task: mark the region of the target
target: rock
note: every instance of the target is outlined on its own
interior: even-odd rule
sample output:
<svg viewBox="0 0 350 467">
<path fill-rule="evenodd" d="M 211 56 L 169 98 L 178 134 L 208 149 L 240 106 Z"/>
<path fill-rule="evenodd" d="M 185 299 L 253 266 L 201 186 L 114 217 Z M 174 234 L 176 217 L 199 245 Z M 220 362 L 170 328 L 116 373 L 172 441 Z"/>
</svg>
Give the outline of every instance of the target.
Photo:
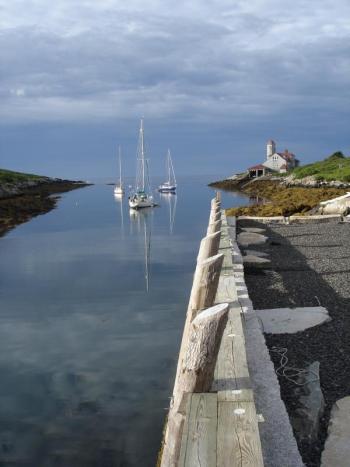
<svg viewBox="0 0 350 467">
<path fill-rule="evenodd" d="M 268 254 L 264 252 L 256 250 L 247 249 L 243 252 L 246 256 L 251 255 L 259 257 L 268 257 Z"/>
<path fill-rule="evenodd" d="M 350 191 L 347 194 L 334 198 L 330 200 L 324 201 L 319 204 L 318 211 L 322 214 L 335 214 L 346 215 L 350 207 Z"/>
<path fill-rule="evenodd" d="M 261 320 L 264 332 L 274 334 L 295 333 L 326 322 L 330 320 L 329 314 L 326 308 L 318 306 L 320 307 L 288 308 L 282 308 L 259 310 L 255 310 Z"/>
<path fill-rule="evenodd" d="M 256 233 L 261 234 L 266 232 L 266 230 L 261 228 L 246 227 L 242 227 L 242 231 L 252 233 Z"/>
<path fill-rule="evenodd" d="M 268 267 L 271 265 L 271 261 L 268 259 L 257 256 L 251 255 L 245 255 L 247 256 L 243 256 L 243 263 L 245 267 L 264 268 Z"/>
<path fill-rule="evenodd" d="M 318 361 L 314 362 L 303 371 L 300 374 L 297 378 L 297 385 L 293 391 L 295 397 L 297 401 L 295 410 L 290 415 L 292 425 L 300 442 L 305 442 L 309 444 L 316 441 L 318 438 L 320 420 L 324 411 L 324 398 L 320 387 L 319 370 L 320 365 Z"/>
<path fill-rule="evenodd" d="M 257 233 L 244 232 L 240 232 L 242 233 L 238 234 L 237 239 L 238 244 L 242 246 L 246 246 L 260 244 L 266 243 L 268 239 L 269 238 L 265 236 Z"/>
<path fill-rule="evenodd" d="M 346 397 L 337 401 L 332 408 L 330 421 L 328 429 L 328 437 L 326 441 L 324 450 L 322 454 L 321 463 L 321 467 L 348 467 L 350 464 L 350 445 L 349 441 L 350 437 L 350 397 Z"/>
</svg>

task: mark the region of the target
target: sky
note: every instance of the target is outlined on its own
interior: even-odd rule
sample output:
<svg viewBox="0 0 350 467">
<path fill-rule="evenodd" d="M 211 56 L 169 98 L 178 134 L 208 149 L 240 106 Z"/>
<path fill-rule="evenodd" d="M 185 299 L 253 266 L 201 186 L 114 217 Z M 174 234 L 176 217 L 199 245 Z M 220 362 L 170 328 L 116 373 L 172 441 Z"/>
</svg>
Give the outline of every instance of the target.
<svg viewBox="0 0 350 467">
<path fill-rule="evenodd" d="M 54 0 L 0 0 L 0 167 L 68 178 L 87 179 L 112 176 L 117 170 L 116 157 L 118 144 L 122 146 L 123 166 L 126 175 L 134 174 L 139 121 L 144 116 L 147 148 L 152 174 L 163 173 L 166 149 L 171 148 L 176 174 L 230 175 L 265 159 L 267 139 L 275 139 L 278 150 L 290 149 L 304 163 L 323 158 L 339 149 L 350 156 L 350 20 L 350 2 L 346 0 L 295 0 L 291 1 L 269 0 L 198 0 L 170 2 L 166 0 Z"/>
</svg>

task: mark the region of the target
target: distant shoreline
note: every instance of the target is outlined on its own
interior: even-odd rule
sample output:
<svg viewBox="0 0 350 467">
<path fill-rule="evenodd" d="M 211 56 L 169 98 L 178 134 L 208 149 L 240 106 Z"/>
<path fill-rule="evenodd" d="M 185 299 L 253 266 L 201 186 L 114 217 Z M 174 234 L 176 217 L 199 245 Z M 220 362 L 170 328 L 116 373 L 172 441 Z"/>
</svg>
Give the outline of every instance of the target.
<svg viewBox="0 0 350 467">
<path fill-rule="evenodd" d="M 28 221 L 34 217 L 48 212 L 55 208 L 60 197 L 59 194 L 91 185 L 90 183 L 79 181 L 74 181 L 32 176 L 28 178 L 23 174 L 13 181 L 3 180 L 0 179 L 0 236 L 4 235 L 10 230 L 20 224 Z"/>
<path fill-rule="evenodd" d="M 302 215 L 308 214 L 318 207 L 320 202 L 346 194 L 350 189 L 349 184 L 337 182 L 325 182 L 317 184 L 313 184 L 299 180 L 293 182 L 284 177 L 270 176 L 266 176 L 254 179 L 250 179 L 243 174 L 234 179 L 226 179 L 208 184 L 212 187 L 234 192 L 241 192 L 247 195 L 253 196 L 263 200 L 263 203 L 256 204 L 246 207 L 240 207 L 230 208 L 226 210 L 227 215 L 232 216 L 279 216 Z"/>
</svg>

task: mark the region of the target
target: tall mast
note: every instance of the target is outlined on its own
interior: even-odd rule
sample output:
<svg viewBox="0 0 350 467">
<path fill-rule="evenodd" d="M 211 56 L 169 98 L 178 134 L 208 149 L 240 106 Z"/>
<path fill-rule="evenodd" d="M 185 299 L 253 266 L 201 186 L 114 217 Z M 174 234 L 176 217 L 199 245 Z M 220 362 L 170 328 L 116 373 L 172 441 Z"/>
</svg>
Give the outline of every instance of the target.
<svg viewBox="0 0 350 467">
<path fill-rule="evenodd" d="M 168 154 L 169 168 L 169 181 L 170 179 L 170 171 L 171 171 L 173 178 L 173 182 L 176 186 L 176 179 L 173 165 L 171 157 L 170 150 L 168 150 Z"/>
<path fill-rule="evenodd" d="M 119 184 L 120 188 L 122 186 L 122 182 L 121 167 L 121 146 L 119 146 Z"/>
<path fill-rule="evenodd" d="M 140 132 L 141 146 L 141 159 L 142 179 L 142 191 L 145 191 L 145 162 L 144 143 L 144 136 L 143 121 L 143 117 L 141 120 Z"/>
<path fill-rule="evenodd" d="M 171 179 L 170 168 L 170 149 L 168 149 L 167 158 L 168 175 L 168 180 L 170 186 Z"/>
</svg>

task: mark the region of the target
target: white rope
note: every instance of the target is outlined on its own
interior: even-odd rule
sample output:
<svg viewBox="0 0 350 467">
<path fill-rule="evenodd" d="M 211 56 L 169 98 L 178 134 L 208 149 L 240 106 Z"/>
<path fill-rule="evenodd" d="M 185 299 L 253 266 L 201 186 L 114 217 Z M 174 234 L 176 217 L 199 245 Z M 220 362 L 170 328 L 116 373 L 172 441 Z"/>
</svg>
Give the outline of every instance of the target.
<svg viewBox="0 0 350 467">
<path fill-rule="evenodd" d="M 304 369 L 288 366 L 288 357 L 286 356 L 287 352 L 287 348 L 273 346 L 270 351 L 277 354 L 281 357 L 280 360 L 280 366 L 274 370 L 278 376 L 283 377 L 298 386 L 303 386 L 310 383 L 315 382 L 320 380 L 318 374 L 311 370 Z M 301 378 L 309 373 L 312 373 L 315 377 L 315 379 L 301 383 L 297 379 Z"/>
</svg>

